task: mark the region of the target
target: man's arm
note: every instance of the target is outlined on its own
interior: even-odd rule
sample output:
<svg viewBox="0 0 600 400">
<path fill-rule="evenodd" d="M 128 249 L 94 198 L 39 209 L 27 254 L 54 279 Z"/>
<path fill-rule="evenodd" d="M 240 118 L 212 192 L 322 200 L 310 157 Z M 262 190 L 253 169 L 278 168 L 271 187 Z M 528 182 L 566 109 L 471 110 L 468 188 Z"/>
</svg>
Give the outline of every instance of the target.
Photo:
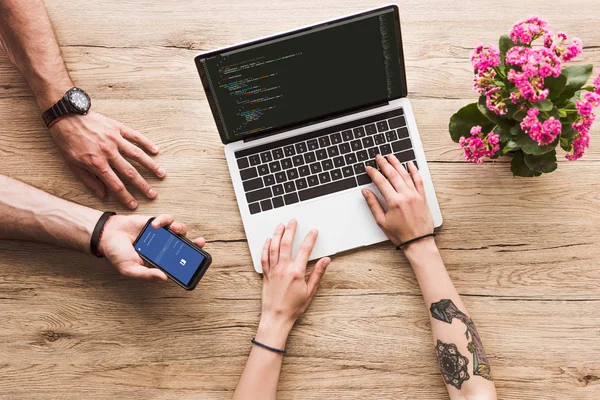
<svg viewBox="0 0 600 400">
<path fill-rule="evenodd" d="M 430 314 L 435 347 L 440 370 L 451 399 L 496 399 L 496 392 L 492 377 L 489 363 L 485 355 L 480 337 L 446 270 L 440 254 L 432 236 L 403 246 L 403 250 L 414 271 Z M 390 155 L 387 160 L 377 155 L 377 162 L 381 169 L 382 173 L 372 168 L 367 168 L 367 172 L 383 196 L 387 204 L 387 211 L 384 210 L 376 196 L 368 189 L 363 189 L 363 194 L 378 224 L 394 244 L 398 245 L 414 238 L 433 232 L 434 224 L 427 202 L 422 180 L 414 164 L 409 163 L 407 171 L 394 155 Z"/>
<path fill-rule="evenodd" d="M 156 192 L 131 164 L 126 158 L 134 160 L 162 179 L 166 172 L 151 158 L 142 149 L 154 154 L 158 152 L 158 147 L 137 131 L 97 113 L 90 111 L 86 116 L 70 114 L 53 125 L 50 132 L 68 166 L 84 183 L 100 197 L 105 197 L 107 189 L 117 195 L 122 203 L 133 209 L 137 207 L 137 202 L 125 187 L 116 172 L 125 177 L 150 200 L 156 197 Z M 19 70 L 26 80 L 35 95 L 41 111 L 45 111 L 61 99 L 68 90 L 74 86 L 69 76 L 42 0 L 0 0 L 0 46 L 7 54 L 10 60 Z"/>
</svg>

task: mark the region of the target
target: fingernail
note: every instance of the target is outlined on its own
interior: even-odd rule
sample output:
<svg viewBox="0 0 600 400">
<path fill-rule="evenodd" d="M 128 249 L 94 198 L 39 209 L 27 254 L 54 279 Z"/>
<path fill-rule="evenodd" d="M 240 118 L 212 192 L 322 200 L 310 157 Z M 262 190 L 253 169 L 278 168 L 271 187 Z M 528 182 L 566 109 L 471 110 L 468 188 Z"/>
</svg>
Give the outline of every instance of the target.
<svg viewBox="0 0 600 400">
<path fill-rule="evenodd" d="M 157 172 L 158 176 L 160 177 L 164 177 L 166 175 L 166 171 L 162 168 L 159 168 Z"/>
<path fill-rule="evenodd" d="M 377 154 L 375 158 L 377 159 L 381 159 L 382 158 L 381 154 Z"/>
<path fill-rule="evenodd" d="M 296 219 L 293 218 L 289 220 L 289 224 L 293 224 L 296 223 Z"/>
<path fill-rule="evenodd" d="M 180 223 L 174 222 L 171 226 L 172 229 L 178 232 L 182 229 L 182 227 Z"/>
<path fill-rule="evenodd" d="M 396 155 L 391 154 L 387 157 L 394 160 L 396 160 L 398 159 L 394 156 Z"/>
<path fill-rule="evenodd" d="M 158 146 L 154 145 L 152 147 L 152 151 L 155 153 L 157 153 L 159 149 Z"/>
<path fill-rule="evenodd" d="M 152 187 L 150 190 L 149 188 L 147 195 L 148 193 L 148 197 L 153 198 L 155 197 L 157 193 L 156 192 Z"/>
<path fill-rule="evenodd" d="M 363 189 L 361 192 L 364 198 L 367 198 L 368 196 L 368 191 L 367 193 L 366 189 Z"/>
<path fill-rule="evenodd" d="M 409 164 L 412 166 L 414 166 L 415 165 L 412 160 L 408 162 L 410 163 Z"/>
<path fill-rule="evenodd" d="M 137 206 L 137 202 L 134 200 L 133 200 L 129 202 L 129 206 L 131 209 L 135 209 Z"/>
<path fill-rule="evenodd" d="M 328 258 L 324 260 L 324 267 L 326 267 L 330 264 L 331 260 L 331 259 Z"/>
<path fill-rule="evenodd" d="M 316 229 L 311 229 L 311 233 L 313 233 L 318 234 L 318 230 Z"/>
</svg>

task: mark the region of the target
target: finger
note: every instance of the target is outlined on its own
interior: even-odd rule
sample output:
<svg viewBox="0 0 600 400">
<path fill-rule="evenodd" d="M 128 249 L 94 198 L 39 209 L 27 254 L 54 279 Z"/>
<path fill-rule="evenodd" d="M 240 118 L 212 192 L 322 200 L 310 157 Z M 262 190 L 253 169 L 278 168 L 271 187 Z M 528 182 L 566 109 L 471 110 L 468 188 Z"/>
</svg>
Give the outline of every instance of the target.
<svg viewBox="0 0 600 400">
<path fill-rule="evenodd" d="M 302 267 L 305 272 L 306 269 L 306 265 L 308 262 L 311 253 L 313 249 L 317 239 L 318 235 L 318 230 L 314 229 L 307 234 L 302 243 L 299 250 L 298 254 L 296 258 L 296 263 Z"/>
<path fill-rule="evenodd" d="M 168 280 L 167 275 L 162 271 L 156 268 L 150 268 L 140 265 L 132 264 L 128 266 L 121 271 L 123 275 L 139 279 L 152 280 L 160 281 L 164 281 Z"/>
<path fill-rule="evenodd" d="M 367 189 L 364 189 L 361 191 L 373 215 L 375 220 L 379 226 L 382 226 L 385 221 L 385 212 L 376 195 L 371 191 Z"/>
<path fill-rule="evenodd" d="M 366 171 L 369 176 L 381 193 L 386 201 L 389 202 L 397 195 L 396 191 L 389 181 L 376 169 L 369 166 L 367 166 Z"/>
<path fill-rule="evenodd" d="M 110 192 L 116 194 L 120 201 L 131 209 L 135 209 L 138 204 L 134 197 L 128 191 L 123 183 L 107 163 L 105 166 L 95 171 L 90 171 L 95 173 L 104 183 Z"/>
<path fill-rule="evenodd" d="M 129 158 L 134 160 L 160 178 L 164 178 L 166 174 L 163 168 L 160 167 L 156 161 L 155 161 L 143 151 L 138 147 L 125 140 L 122 140 L 119 146 L 121 153 Z"/>
<path fill-rule="evenodd" d="M 419 194 L 424 197 L 425 195 L 424 184 L 419 172 L 413 161 L 409 161 L 408 166 L 409 172 L 413 182 L 416 189 Z"/>
<path fill-rule="evenodd" d="M 155 229 L 161 228 L 162 227 L 171 225 L 174 221 L 174 217 L 172 215 L 168 214 L 163 214 L 158 216 L 154 219 L 152 223 L 152 227 Z"/>
<path fill-rule="evenodd" d="M 292 252 L 292 246 L 296 230 L 297 225 L 297 221 L 295 219 L 291 219 L 285 229 L 285 231 L 281 240 L 280 249 L 279 259 L 282 261 L 287 261 L 291 260 Z"/>
<path fill-rule="evenodd" d="M 414 184 L 410 174 L 407 170 L 402 164 L 394 155 L 390 155 L 388 158 L 390 164 L 391 164 L 401 177 L 405 185 L 408 189 L 415 190 Z"/>
<path fill-rule="evenodd" d="M 106 189 L 104 184 L 93 174 L 83 168 L 69 165 L 70 168 L 75 175 L 83 182 L 85 186 L 92 190 L 99 198 L 104 198 L 106 195 Z"/>
<path fill-rule="evenodd" d="M 151 186 L 139 173 L 132 165 L 119 154 L 117 154 L 111 161 L 111 163 L 114 167 L 121 175 L 125 177 L 137 188 L 149 198 L 152 199 L 156 198 L 157 193 Z"/>
<path fill-rule="evenodd" d="M 263 247 L 261 258 L 261 262 L 263 271 L 263 277 L 269 276 L 268 275 L 270 269 L 269 260 L 269 250 L 271 243 L 271 238 L 267 238 Z"/>
<path fill-rule="evenodd" d="M 183 223 L 175 221 L 176 222 L 171 223 L 169 227 L 173 232 L 179 235 L 185 236 L 186 235 L 188 231 L 188 226 Z"/>
<path fill-rule="evenodd" d="M 281 240 L 285 230 L 285 225 L 279 223 L 276 228 L 273 236 L 271 242 L 269 252 L 269 262 L 271 266 L 275 267 L 278 263 L 279 259 L 280 247 Z"/>
<path fill-rule="evenodd" d="M 124 138 L 131 142 L 135 143 L 149 152 L 153 154 L 158 154 L 159 150 L 158 146 L 153 143 L 150 139 L 143 135 L 139 132 L 123 124 L 120 125 L 121 134 Z"/>
<path fill-rule="evenodd" d="M 321 280 L 324 275 L 327 268 L 331 260 L 329 257 L 324 257 L 317 262 L 314 267 L 308 279 L 307 284 L 311 298 L 314 296 Z"/>
<path fill-rule="evenodd" d="M 402 178 L 397 170 L 381 155 L 376 155 L 376 161 L 384 175 L 389 181 L 392 185 L 396 192 L 400 192 L 405 190 L 406 186 Z"/>
<path fill-rule="evenodd" d="M 193 243 L 202 248 L 203 247 L 206 245 L 206 242 L 205 238 L 201 237 L 199 237 L 197 238 L 192 240 Z"/>
</svg>

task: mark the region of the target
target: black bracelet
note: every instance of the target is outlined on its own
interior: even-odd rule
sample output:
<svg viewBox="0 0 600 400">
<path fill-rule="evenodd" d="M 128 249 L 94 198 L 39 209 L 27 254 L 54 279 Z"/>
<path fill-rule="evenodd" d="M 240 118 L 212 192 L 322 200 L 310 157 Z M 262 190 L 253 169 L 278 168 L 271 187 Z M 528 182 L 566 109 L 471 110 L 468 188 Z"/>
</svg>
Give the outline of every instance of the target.
<svg viewBox="0 0 600 400">
<path fill-rule="evenodd" d="M 281 354 L 285 354 L 287 350 L 283 349 L 279 349 L 266 345 L 255 340 L 255 338 L 252 338 L 251 340 L 251 344 L 252 343 L 268 350 Z"/>
<path fill-rule="evenodd" d="M 111 216 L 116 215 L 116 213 L 111 211 L 107 211 L 102 214 L 97 223 L 93 231 L 90 241 L 90 250 L 92 254 L 99 258 L 103 258 L 103 255 L 99 252 L 98 248 L 101 236 L 105 225 L 108 220 Z"/>
<path fill-rule="evenodd" d="M 396 247 L 397 250 L 401 250 L 402 247 L 422 239 L 429 237 L 434 237 L 437 235 L 434 233 L 429 233 L 409 240 L 402 243 Z"/>
</svg>

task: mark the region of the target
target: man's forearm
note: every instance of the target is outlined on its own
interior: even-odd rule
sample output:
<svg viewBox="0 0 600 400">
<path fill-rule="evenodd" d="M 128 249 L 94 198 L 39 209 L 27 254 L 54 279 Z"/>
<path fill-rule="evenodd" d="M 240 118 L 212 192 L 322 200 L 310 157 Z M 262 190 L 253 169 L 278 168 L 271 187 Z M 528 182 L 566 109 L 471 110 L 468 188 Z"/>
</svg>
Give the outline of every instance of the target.
<svg viewBox="0 0 600 400">
<path fill-rule="evenodd" d="M 420 286 L 426 305 L 429 310 L 433 334 L 440 370 L 452 399 L 496 399 L 496 394 L 489 363 L 485 355 L 482 343 L 478 333 L 446 270 L 442 259 L 433 239 L 429 238 L 419 242 L 409 245 L 405 253 L 412 266 Z"/>
<path fill-rule="evenodd" d="M 92 232 L 102 212 L 63 200 L 13 179 L 0 175 L 0 239 L 17 239 L 44 242 L 85 252 L 89 252 L 89 245 Z"/>
<path fill-rule="evenodd" d="M 37 99 L 41 110 L 46 110 L 59 100 L 73 85 L 66 68 L 44 4 L 42 0 L 0 0 L 0 43 L 10 59 L 24 76 Z"/>
</svg>

